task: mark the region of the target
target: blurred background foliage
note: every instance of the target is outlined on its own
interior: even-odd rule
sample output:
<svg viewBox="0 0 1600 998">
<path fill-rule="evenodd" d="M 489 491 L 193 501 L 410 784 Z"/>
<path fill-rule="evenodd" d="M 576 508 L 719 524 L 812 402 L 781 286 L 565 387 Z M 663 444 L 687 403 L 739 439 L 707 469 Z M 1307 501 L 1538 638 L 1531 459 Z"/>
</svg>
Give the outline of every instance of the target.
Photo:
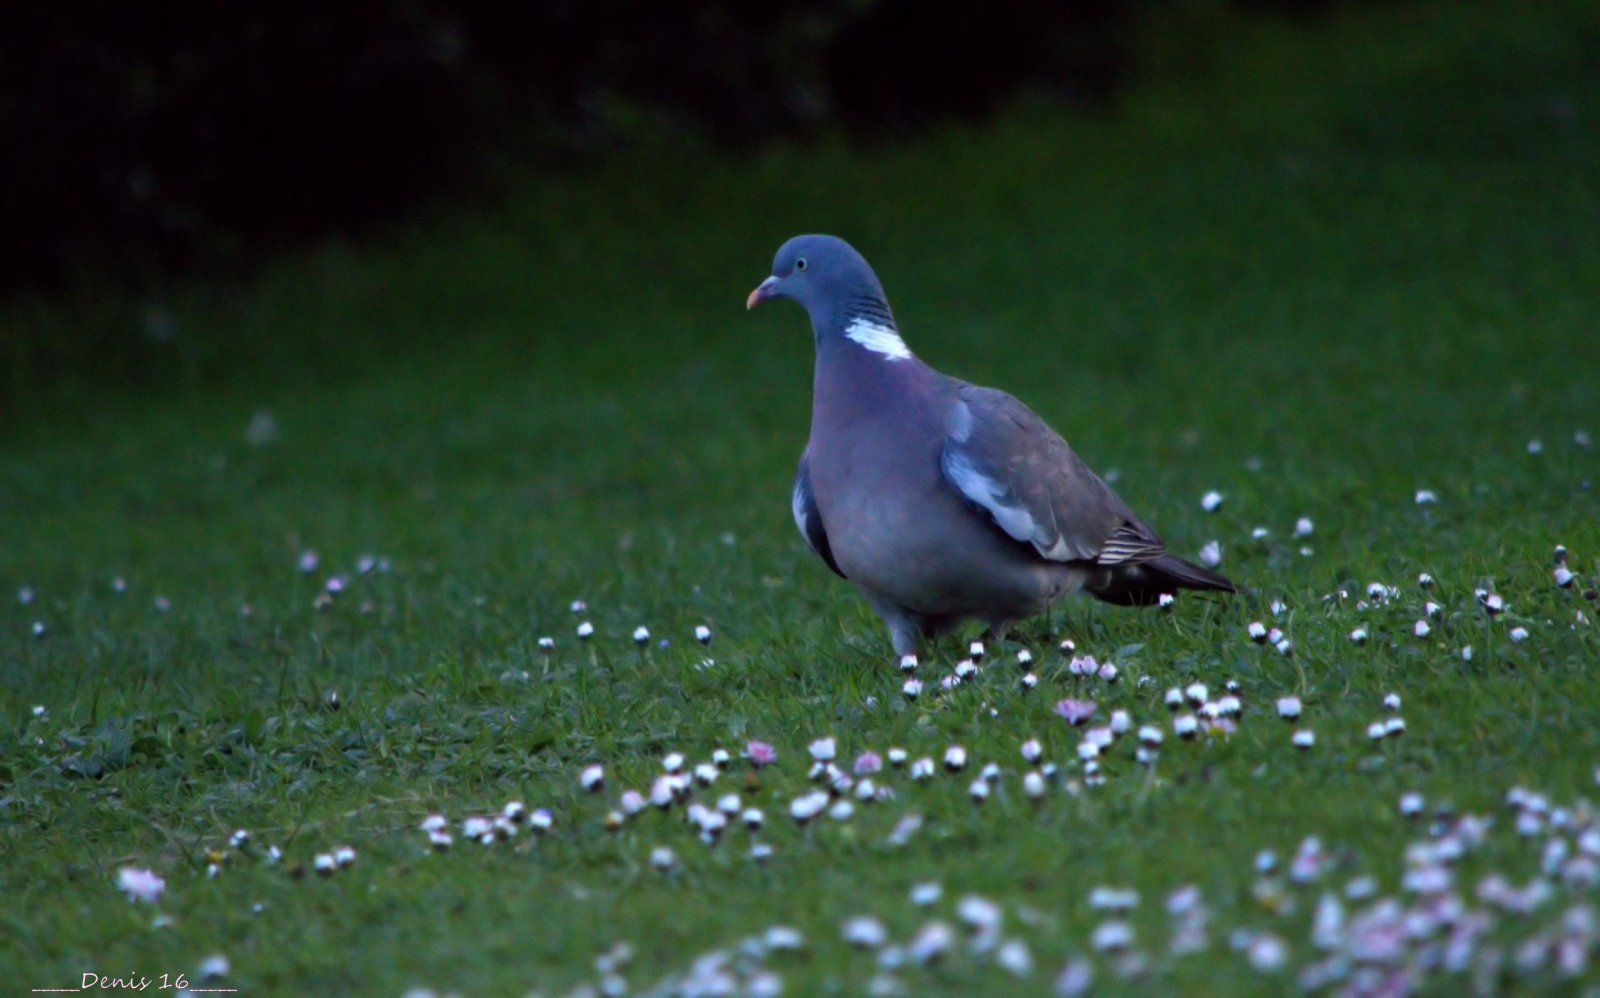
<svg viewBox="0 0 1600 998">
<path fill-rule="evenodd" d="M 491 197 L 508 170 L 576 168 L 610 147 L 646 138 L 695 136 L 726 147 L 750 148 L 778 137 L 847 133 L 860 143 L 892 140 L 951 117 L 978 119 L 1023 90 L 1084 108 L 1107 106 L 1143 58 L 1205 57 L 1204 31 L 1233 12 L 1264 9 L 1311 15 L 1331 6 L 1321 0 L 1002 0 L 982 4 L 917 0 L 818 0 L 796 5 L 719 0 L 685 4 L 646 4 L 599 0 L 504 3 L 491 0 L 379 0 L 332 4 L 302 0 L 234 4 L 85 2 L 11 4 L 0 63 L 0 204 L 7 238 L 0 242 L 0 291 L 64 288 L 89 275 L 147 284 L 175 271 L 248 267 L 273 250 L 333 233 L 360 231 L 437 195 Z"/>
<path fill-rule="evenodd" d="M 710 184 L 745 193 L 702 205 L 728 240 L 753 223 L 727 204 L 762 205 L 761 252 L 789 225 L 841 227 L 860 237 L 864 216 L 825 211 L 790 179 L 821 170 L 834 205 L 864 162 L 907 154 L 910 178 L 967 146 L 960 130 L 996 118 L 1020 164 L 1034 138 L 1089 119 L 1127 121 L 1150 142 L 1103 155 L 1110 170 L 1152 169 L 1166 149 L 1270 147 L 1270 156 L 1305 157 L 1330 134 L 1346 148 L 1456 155 L 1477 165 L 1530 142 L 1548 141 L 1555 156 L 1585 156 L 1596 120 L 1600 20 L 1594 3 L 1568 0 L 1524 17 L 1506 0 L 1463 0 L 1435 19 L 1399 0 L 1001 0 L 983 5 L 932 0 L 815 0 L 803 5 L 727 2 L 667 5 L 571 0 L 513 5 L 479 0 L 372 0 L 355 4 L 82 2 L 11 5 L 0 29 L 0 418 L 0 431 L 44 410 L 76 412 L 114 392 L 196 388 L 243 375 L 280 383 L 290 356 L 320 381 L 448 334 L 463 339 L 515 324 L 520 339 L 554 327 L 548 314 L 516 314 L 505 284 L 484 276 L 536 264 L 530 283 L 569 281 L 580 260 L 643 250 L 674 205 L 698 204 Z M 1416 36 L 1402 66 L 1365 65 L 1357 53 L 1374 14 Z M 907 212 L 941 212 L 937 184 L 882 192 Z M 1314 31 L 1327 40 L 1310 60 L 1274 28 Z M 1276 95 L 1265 101 L 1199 106 L 1229 92 Z M 371 247 L 410 248 L 412 264 L 385 264 Z M 995 158 L 974 173 L 1000 184 L 1014 166 Z M 1272 80 L 1224 82 L 1252 64 Z M 1455 27 L 1454 39 L 1415 28 L 1424 23 Z"/>
</svg>

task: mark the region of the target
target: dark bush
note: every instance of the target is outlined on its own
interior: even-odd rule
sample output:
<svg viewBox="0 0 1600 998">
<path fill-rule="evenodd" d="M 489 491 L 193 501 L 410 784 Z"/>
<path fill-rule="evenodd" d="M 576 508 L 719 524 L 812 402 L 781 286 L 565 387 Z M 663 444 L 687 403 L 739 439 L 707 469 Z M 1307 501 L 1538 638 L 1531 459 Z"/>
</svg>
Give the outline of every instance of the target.
<svg viewBox="0 0 1600 998">
<path fill-rule="evenodd" d="M 1104 100 L 1128 70 L 1135 46 L 1130 32 L 1164 2 L 1006 0 L 983 5 L 942 0 L 814 0 L 804 5 L 717 0 L 696 4 L 641 4 L 612 0 L 499 3 L 488 0 L 373 0 L 351 3 L 141 3 L 80 1 L 11 4 L 0 28 L 0 165 L 0 290 L 62 282 L 79 272 L 113 273 L 136 282 L 190 266 L 238 263 L 289 242 L 366 225 L 475 177 L 490 152 L 511 145 L 543 155 L 580 155 L 604 135 L 608 109 L 627 106 L 701 129 L 722 142 L 751 143 L 781 132 L 840 125 L 865 138 L 898 135 L 949 115 L 980 116 L 1026 85 L 1078 100 Z M 1247 7 L 1318 8 L 1323 1 L 1238 0 Z"/>
</svg>

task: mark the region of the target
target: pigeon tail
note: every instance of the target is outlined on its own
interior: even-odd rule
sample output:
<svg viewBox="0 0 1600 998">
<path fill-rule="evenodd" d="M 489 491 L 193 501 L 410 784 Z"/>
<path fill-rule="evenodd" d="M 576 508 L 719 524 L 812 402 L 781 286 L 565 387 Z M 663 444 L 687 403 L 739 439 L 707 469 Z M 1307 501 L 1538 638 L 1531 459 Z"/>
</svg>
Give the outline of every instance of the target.
<svg viewBox="0 0 1600 998">
<path fill-rule="evenodd" d="M 1098 600 L 1122 606 L 1146 606 L 1156 604 L 1162 595 L 1174 595 L 1178 589 L 1208 590 L 1234 593 L 1239 591 L 1231 581 L 1219 574 L 1170 554 L 1164 554 L 1151 561 L 1114 567 L 1087 589 Z"/>
</svg>

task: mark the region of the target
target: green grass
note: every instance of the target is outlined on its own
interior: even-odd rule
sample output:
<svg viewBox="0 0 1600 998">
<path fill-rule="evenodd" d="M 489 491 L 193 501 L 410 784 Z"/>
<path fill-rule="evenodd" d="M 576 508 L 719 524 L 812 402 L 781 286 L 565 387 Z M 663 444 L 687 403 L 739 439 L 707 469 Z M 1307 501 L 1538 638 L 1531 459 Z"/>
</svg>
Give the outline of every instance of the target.
<svg viewBox="0 0 1600 998">
<path fill-rule="evenodd" d="M 1276 994 L 1313 955 L 1307 929 L 1320 886 L 1289 886 L 1292 912 L 1254 901 L 1253 857 L 1318 835 L 1333 857 L 1332 887 L 1365 873 L 1397 892 L 1405 844 L 1426 834 L 1396 813 L 1403 791 L 1497 819 L 1487 842 L 1461 865 L 1462 896 L 1490 870 L 1522 883 L 1536 873 L 1543 839 L 1519 841 L 1501 798 L 1520 783 L 1565 803 L 1596 795 L 1600 646 L 1582 590 L 1600 577 L 1600 464 L 1574 431 L 1600 436 L 1600 86 L 1591 73 L 1600 24 L 1588 5 L 1370 9 L 1309 27 L 1248 26 L 1207 71 L 1170 69 L 1102 121 L 1023 107 L 983 130 L 955 129 L 879 152 L 781 149 L 735 163 L 696 150 L 639 152 L 578 178 L 541 179 L 492 212 L 457 208 L 371 245 L 331 247 L 281 264 L 246 287 L 182 286 L 163 299 L 176 335 L 138 366 L 149 386 L 94 379 L 31 386 L 0 447 L 0 976 L 22 988 L 71 986 L 84 973 L 190 973 L 206 954 L 227 953 L 242 993 L 559 992 L 597 978 L 592 958 L 622 940 L 636 951 L 625 976 L 639 990 L 776 923 L 801 928 L 806 950 L 767 959 L 792 994 L 863 992 L 875 963 L 839 940 L 843 918 L 875 914 L 899 941 L 970 892 L 998 901 L 1039 966 L 1024 983 L 962 949 L 938 966 L 895 973 L 913 993 L 1045 991 L 1068 956 L 1089 954 L 1092 886 L 1130 884 L 1144 897 L 1132 918 L 1153 977 L 1126 982 L 1096 953 L 1097 981 L 1110 989 Z M 806 230 L 845 234 L 875 262 L 912 347 L 942 370 L 1012 390 L 1048 418 L 1183 554 L 1220 539 L 1228 573 L 1257 592 L 1229 603 L 1185 598 L 1171 615 L 1072 604 L 1015 635 L 1040 655 L 1041 688 L 1024 696 L 1005 661 L 954 693 L 904 702 L 884 631 L 857 598 L 806 553 L 787 516 L 789 476 L 807 427 L 811 343 L 795 308 L 741 309 L 782 238 Z M 1025 800 L 1017 745 L 1032 733 L 1076 785 L 1076 736 L 1050 707 L 1074 692 L 1166 725 L 1165 688 L 1232 677 L 1248 709 L 1233 737 L 1168 743 L 1149 774 L 1118 744 L 1101 785 Z M 666 751 L 698 761 L 755 737 L 776 744 L 781 762 L 752 779 L 736 764 L 715 788 L 767 809 L 771 862 L 752 864 L 742 827 L 708 849 L 674 811 L 601 827 L 621 789 L 647 789 Z M 889 773 L 898 799 L 797 829 L 786 805 L 806 788 L 807 742 L 831 733 L 844 756 L 900 744 L 919 756 L 964 743 L 975 765 L 921 786 Z M 556 814 L 548 837 L 430 856 L 416 824 L 433 809 L 458 819 L 517 798 Z M 143 305 L 114 298 L 12 308 L 8 322 L 47 331 L 137 320 Z M 1209 949 L 1170 957 L 1166 894 L 1198 884 L 1212 912 Z M 1292 945 L 1289 969 L 1261 974 L 1226 942 L 1238 927 L 1272 930 Z M 1125 671 L 1115 687 L 1070 681 L 1053 643 L 1064 635 Z M 1495 939 L 1521 942 L 1586 894 L 1564 887 L 1534 918 L 1498 920 Z M 129 904 L 114 883 L 129 863 L 168 877 L 160 905 Z M 1299 694 L 1318 746 L 1295 754 L 1271 703 Z M 1373 745 L 1364 732 L 1389 690 L 1403 695 L 1407 734 Z M 285 861 L 235 854 L 209 879 L 206 856 L 241 826 Z M 359 851 L 356 867 L 325 879 L 307 873 L 313 854 L 344 843 Z M 1294 639 L 1292 658 L 1245 640 L 1248 621 L 1276 623 Z M 1425 570 L 1445 611 L 1426 640 L 1413 636 Z M 984 761 L 1005 768 L 993 798 L 976 808 L 965 788 Z M 1563 542 L 1584 580 L 1571 591 L 1551 583 L 1550 551 Z M 1365 612 L 1354 605 L 1372 580 L 1401 587 L 1397 601 Z M 244 430 L 258 409 L 274 414 L 277 441 L 252 446 Z M 1511 612 L 1490 621 L 1472 598 L 1478 585 L 1503 593 Z M 883 842 L 908 811 L 927 821 L 902 849 Z M 583 794 L 577 772 L 590 761 L 607 766 L 605 793 Z M 926 879 L 946 888 L 931 915 L 905 900 Z M 580 645 L 571 599 L 586 599 L 599 634 Z M 627 635 L 640 623 L 671 646 L 637 651 Z M 351 576 L 330 607 L 314 607 L 331 574 Z M 670 876 L 648 866 L 658 844 L 680 857 Z M 933 681 L 960 651 L 952 642 L 922 672 Z M 700 621 L 716 629 L 709 653 L 690 638 Z M 1198 507 L 1210 487 L 1228 497 L 1215 514 Z M 390 570 L 354 573 L 369 552 Z"/>
</svg>

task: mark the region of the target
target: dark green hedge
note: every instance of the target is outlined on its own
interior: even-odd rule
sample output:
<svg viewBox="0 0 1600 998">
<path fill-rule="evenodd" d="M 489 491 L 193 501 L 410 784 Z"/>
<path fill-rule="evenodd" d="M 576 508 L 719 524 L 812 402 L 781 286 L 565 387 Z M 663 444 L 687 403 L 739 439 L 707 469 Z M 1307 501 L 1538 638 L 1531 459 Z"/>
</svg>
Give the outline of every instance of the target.
<svg viewBox="0 0 1600 998">
<path fill-rule="evenodd" d="M 412 203 L 477 179 L 489 153 L 511 148 L 536 159 L 580 158 L 631 118 L 690 125 L 724 143 L 749 144 L 783 133 L 838 127 L 865 139 L 897 135 L 951 115 L 980 116 L 1022 87 L 1042 87 L 1076 101 L 1106 100 L 1131 65 L 1137 24 L 1166 7 L 1164 2 L 1009 0 L 981 4 L 920 0 L 723 0 L 694 4 L 569 0 L 523 4 L 470 0 L 195 3 L 49 0 L 11 5 L 0 18 L 0 225 L 0 289 L 52 284 L 84 271 L 142 279 L 190 266 L 245 262 L 272 247 L 389 218 Z M 1266 0 L 1269 7 L 1304 8 L 1292 0 Z"/>
</svg>

